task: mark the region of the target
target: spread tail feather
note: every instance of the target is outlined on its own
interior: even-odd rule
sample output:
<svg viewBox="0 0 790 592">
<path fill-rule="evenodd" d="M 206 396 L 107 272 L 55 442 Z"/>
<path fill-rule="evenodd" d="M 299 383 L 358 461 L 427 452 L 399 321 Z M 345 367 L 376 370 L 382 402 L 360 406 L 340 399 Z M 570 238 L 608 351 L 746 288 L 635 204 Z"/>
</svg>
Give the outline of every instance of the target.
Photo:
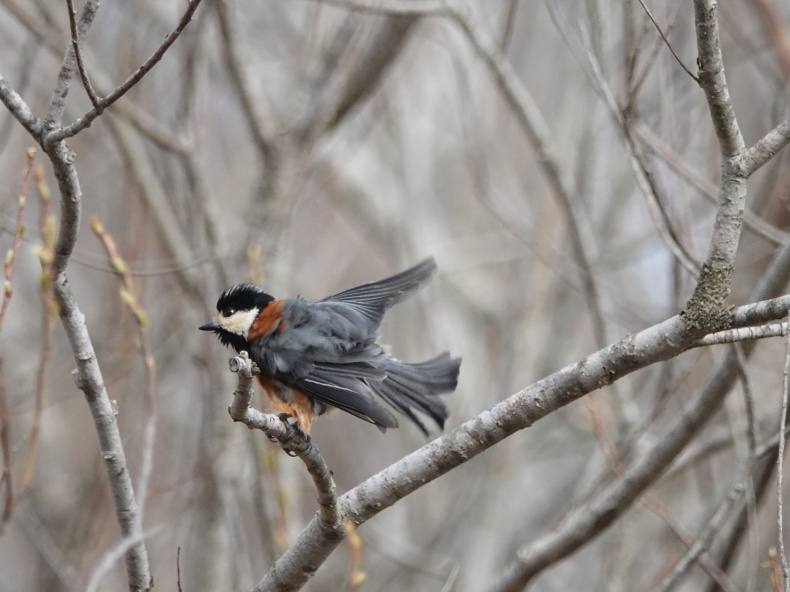
<svg viewBox="0 0 790 592">
<path fill-rule="evenodd" d="M 427 437 L 428 432 L 425 426 L 415 413 L 417 411 L 429 417 L 442 429 L 448 416 L 447 408 L 438 395 L 456 390 L 461 359 L 452 357 L 446 352 L 424 363 L 410 364 L 391 359 L 382 360 L 381 368 L 387 372 L 387 377 L 380 382 L 371 382 L 370 387 L 390 405 L 413 421 Z"/>
</svg>

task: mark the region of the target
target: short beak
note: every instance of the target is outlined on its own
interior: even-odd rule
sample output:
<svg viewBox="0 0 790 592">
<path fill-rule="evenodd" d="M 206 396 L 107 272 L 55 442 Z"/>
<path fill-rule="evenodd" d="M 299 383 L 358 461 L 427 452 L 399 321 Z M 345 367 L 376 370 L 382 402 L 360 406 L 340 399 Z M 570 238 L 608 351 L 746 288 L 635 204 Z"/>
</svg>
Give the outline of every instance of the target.
<svg viewBox="0 0 790 592">
<path fill-rule="evenodd" d="M 199 327 L 199 330 L 204 331 L 215 331 L 220 328 L 220 324 L 219 326 L 215 321 L 211 321 L 211 322 L 205 324 Z"/>
</svg>

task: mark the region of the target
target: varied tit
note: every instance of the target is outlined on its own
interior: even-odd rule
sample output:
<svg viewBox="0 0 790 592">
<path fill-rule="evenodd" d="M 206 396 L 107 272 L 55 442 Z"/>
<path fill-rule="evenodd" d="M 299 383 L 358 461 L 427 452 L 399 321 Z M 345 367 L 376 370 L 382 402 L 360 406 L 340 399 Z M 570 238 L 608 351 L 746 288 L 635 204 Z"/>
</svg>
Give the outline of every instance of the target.
<svg viewBox="0 0 790 592">
<path fill-rule="evenodd" d="M 399 427 L 397 418 L 374 397 L 373 393 L 414 422 L 424 434 L 429 434 L 416 412 L 429 416 L 441 429 L 448 415 L 447 408 L 438 395 L 456 390 L 461 360 L 444 353 L 423 363 L 409 364 L 394 359 L 376 342 L 380 325 L 386 311 L 412 293 L 436 273 L 436 262 L 431 258 L 395 276 L 349 289 L 317 302 L 310 302 L 300 297 L 279 301 L 252 284 L 238 284 L 225 291 L 217 301 L 217 319 L 202 326 L 200 330 L 215 332 L 224 345 L 233 347 L 237 352 L 247 351 L 260 370 L 259 382 L 277 410 L 293 417 L 305 433 L 309 434 L 313 419 L 331 407 L 337 407 L 382 429 Z"/>
</svg>

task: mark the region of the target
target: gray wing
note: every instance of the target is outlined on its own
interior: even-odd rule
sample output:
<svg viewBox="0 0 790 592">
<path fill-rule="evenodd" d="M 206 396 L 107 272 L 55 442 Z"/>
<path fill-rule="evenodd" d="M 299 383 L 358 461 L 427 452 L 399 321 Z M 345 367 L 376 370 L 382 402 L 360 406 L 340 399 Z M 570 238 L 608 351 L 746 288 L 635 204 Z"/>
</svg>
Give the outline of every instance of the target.
<svg viewBox="0 0 790 592">
<path fill-rule="evenodd" d="M 358 286 L 328 297 L 319 302 L 331 305 L 338 303 L 345 305 L 360 315 L 367 323 L 369 332 L 375 332 L 378 328 L 386 311 L 393 306 L 415 291 L 435 274 L 437 268 L 435 260 L 431 257 L 411 268 L 391 277 Z"/>
<path fill-rule="evenodd" d="M 386 377 L 386 371 L 378 367 L 378 361 L 386 355 L 367 329 L 368 322 L 351 307 L 341 304 L 310 303 L 300 299 L 294 299 L 285 302 L 283 316 L 285 329 L 253 347 L 251 355 L 263 370 L 284 384 L 299 391 L 316 400 L 343 410 L 382 428 L 393 428 L 398 426 L 397 420 L 386 408 L 376 401 L 368 384 L 382 382 Z"/>
</svg>

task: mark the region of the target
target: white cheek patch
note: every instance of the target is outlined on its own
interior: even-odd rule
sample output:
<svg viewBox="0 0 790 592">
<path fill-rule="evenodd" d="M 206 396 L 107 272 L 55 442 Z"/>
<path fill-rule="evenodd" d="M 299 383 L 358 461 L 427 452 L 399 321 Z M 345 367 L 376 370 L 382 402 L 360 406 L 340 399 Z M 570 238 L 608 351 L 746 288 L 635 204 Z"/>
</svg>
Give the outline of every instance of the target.
<svg viewBox="0 0 790 592">
<path fill-rule="evenodd" d="M 237 334 L 242 336 L 246 339 L 250 329 L 258 314 L 259 308 L 255 308 L 247 311 L 238 311 L 229 317 L 225 317 L 218 313 L 217 322 L 223 329 L 229 332 Z"/>
</svg>

